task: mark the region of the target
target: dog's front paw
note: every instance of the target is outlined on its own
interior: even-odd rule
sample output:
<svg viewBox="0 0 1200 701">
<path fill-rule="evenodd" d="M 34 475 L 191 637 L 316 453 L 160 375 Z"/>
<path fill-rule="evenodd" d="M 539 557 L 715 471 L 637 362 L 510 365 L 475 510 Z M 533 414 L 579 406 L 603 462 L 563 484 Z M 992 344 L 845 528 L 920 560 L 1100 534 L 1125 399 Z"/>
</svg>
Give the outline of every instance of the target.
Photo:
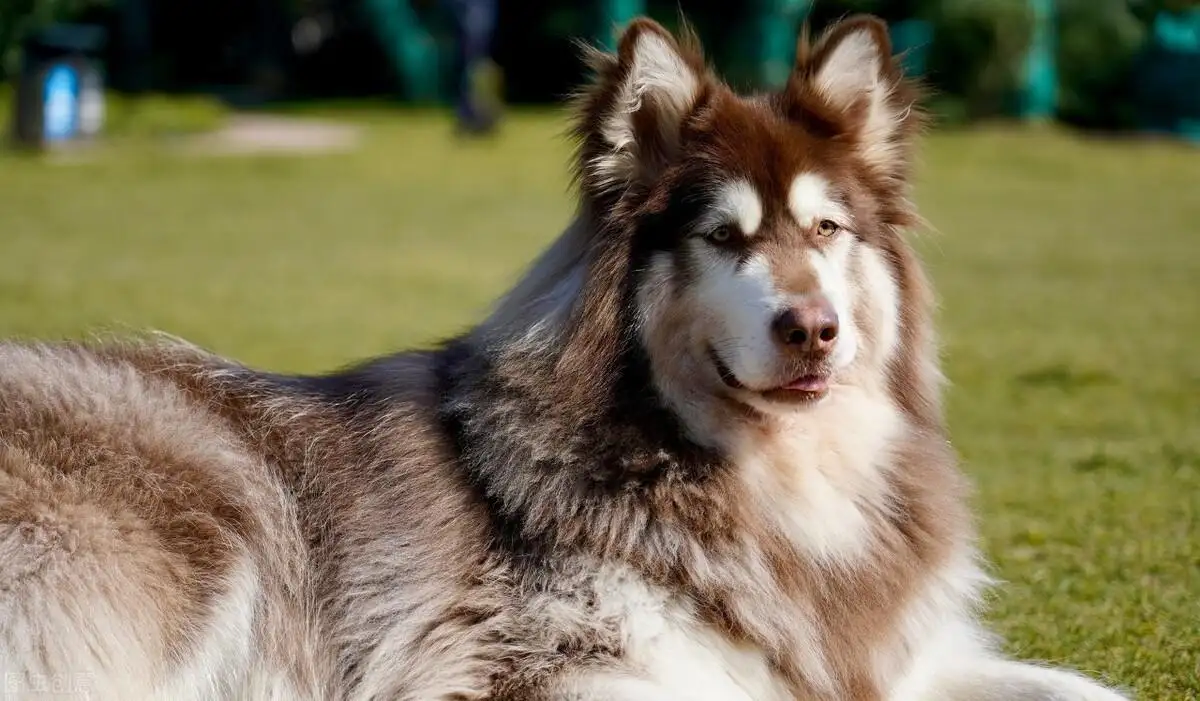
<svg viewBox="0 0 1200 701">
<path fill-rule="evenodd" d="M 938 675 L 930 687 L 917 693 L 891 697 L 890 701 L 1130 701 L 1131 697 L 1119 693 L 1075 672 L 999 659 L 983 659 L 976 663 L 957 666 Z"/>
</svg>

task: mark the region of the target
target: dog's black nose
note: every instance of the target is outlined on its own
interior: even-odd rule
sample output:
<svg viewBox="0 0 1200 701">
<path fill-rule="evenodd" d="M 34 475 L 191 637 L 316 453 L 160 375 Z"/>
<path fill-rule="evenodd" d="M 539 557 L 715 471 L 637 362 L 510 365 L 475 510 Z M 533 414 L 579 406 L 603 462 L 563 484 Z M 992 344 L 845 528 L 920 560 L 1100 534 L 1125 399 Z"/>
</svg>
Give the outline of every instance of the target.
<svg viewBox="0 0 1200 701">
<path fill-rule="evenodd" d="M 826 353 L 831 351 L 838 334 L 839 328 L 838 316 L 831 303 L 821 295 L 784 310 L 775 319 L 772 328 L 777 341 L 790 349 L 803 352 L 815 352 Z"/>
</svg>

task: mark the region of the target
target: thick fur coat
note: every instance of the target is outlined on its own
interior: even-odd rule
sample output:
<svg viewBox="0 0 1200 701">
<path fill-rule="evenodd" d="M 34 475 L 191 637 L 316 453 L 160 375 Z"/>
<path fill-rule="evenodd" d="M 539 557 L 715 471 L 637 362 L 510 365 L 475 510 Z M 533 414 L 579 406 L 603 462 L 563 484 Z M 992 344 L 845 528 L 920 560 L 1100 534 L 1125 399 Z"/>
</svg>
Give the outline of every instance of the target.
<svg viewBox="0 0 1200 701">
<path fill-rule="evenodd" d="M 739 97 L 708 71 L 694 42 L 640 19 L 625 31 L 617 54 L 589 53 L 595 79 L 580 96 L 577 115 L 579 208 L 575 220 L 479 327 L 433 351 L 402 353 L 324 377 L 291 377 L 258 372 L 170 339 L 96 345 L 0 344 L 0 663 L 8 692 L 23 699 L 76 691 L 97 699 L 249 699 L 573 701 L 1115 701 L 1123 697 L 1075 674 L 1006 660 L 976 622 L 982 574 L 959 472 L 943 425 L 929 288 L 903 233 L 917 220 L 908 196 L 909 166 L 918 123 L 915 95 L 894 64 L 883 24 L 854 17 L 800 47 L 792 78 L 780 93 Z"/>
</svg>

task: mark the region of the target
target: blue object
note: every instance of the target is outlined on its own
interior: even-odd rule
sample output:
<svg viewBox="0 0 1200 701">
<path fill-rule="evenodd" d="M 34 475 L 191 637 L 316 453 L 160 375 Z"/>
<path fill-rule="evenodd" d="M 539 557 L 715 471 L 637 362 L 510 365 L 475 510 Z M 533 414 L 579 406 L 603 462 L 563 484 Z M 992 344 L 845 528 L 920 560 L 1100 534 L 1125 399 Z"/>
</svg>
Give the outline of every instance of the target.
<svg viewBox="0 0 1200 701">
<path fill-rule="evenodd" d="M 77 71 L 68 64 L 60 63 L 49 68 L 44 79 L 43 104 L 43 138 L 48 142 L 64 141 L 75 137 L 79 123 L 80 83 Z"/>
<path fill-rule="evenodd" d="M 100 57 L 106 40 L 104 28 L 89 25 L 55 24 L 29 35 L 22 43 L 22 59 L 15 100 L 15 146 L 36 149 L 84 140 L 99 134 L 103 124 L 104 78 Z"/>
</svg>

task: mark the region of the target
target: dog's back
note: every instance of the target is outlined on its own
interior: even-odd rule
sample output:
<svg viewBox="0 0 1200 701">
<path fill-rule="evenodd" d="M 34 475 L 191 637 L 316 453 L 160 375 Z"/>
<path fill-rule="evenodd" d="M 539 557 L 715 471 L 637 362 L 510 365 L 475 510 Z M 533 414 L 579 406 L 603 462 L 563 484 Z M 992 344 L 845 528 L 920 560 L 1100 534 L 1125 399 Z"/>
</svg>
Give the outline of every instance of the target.
<svg viewBox="0 0 1200 701">
<path fill-rule="evenodd" d="M 315 661 L 308 637 L 304 545 L 284 484 L 230 423 L 166 377 L 145 372 L 127 358 L 77 347 L 5 345 L 0 350 L 0 532 L 5 568 L 0 577 L 0 658 L 7 683 L 23 694 L 89 691 L 103 698 L 187 698 L 198 692 L 214 695 L 234 684 L 253 684 L 297 664 L 295 683 L 312 683 Z M 285 632 L 292 649 L 270 650 L 275 660 L 260 657 L 266 649 L 251 642 L 257 637 Z M 255 614 L 266 598 L 272 599 L 265 618 Z"/>
<path fill-rule="evenodd" d="M 85 691 L 95 698 L 325 698 L 351 688 L 388 698 L 423 698 L 434 688 L 453 688 L 457 677 L 485 678 L 490 674 L 472 646 L 480 630 L 456 622 L 484 618 L 497 603 L 464 583 L 479 580 L 484 524 L 449 471 L 422 387 L 433 382 L 426 358 L 416 355 L 393 358 L 387 405 L 365 407 L 348 376 L 341 384 L 260 376 L 186 347 L 170 344 L 114 347 L 0 345 L 0 620 L 0 673 L 19 699 Z M 425 655 L 436 664 L 413 665 Z"/>
</svg>

